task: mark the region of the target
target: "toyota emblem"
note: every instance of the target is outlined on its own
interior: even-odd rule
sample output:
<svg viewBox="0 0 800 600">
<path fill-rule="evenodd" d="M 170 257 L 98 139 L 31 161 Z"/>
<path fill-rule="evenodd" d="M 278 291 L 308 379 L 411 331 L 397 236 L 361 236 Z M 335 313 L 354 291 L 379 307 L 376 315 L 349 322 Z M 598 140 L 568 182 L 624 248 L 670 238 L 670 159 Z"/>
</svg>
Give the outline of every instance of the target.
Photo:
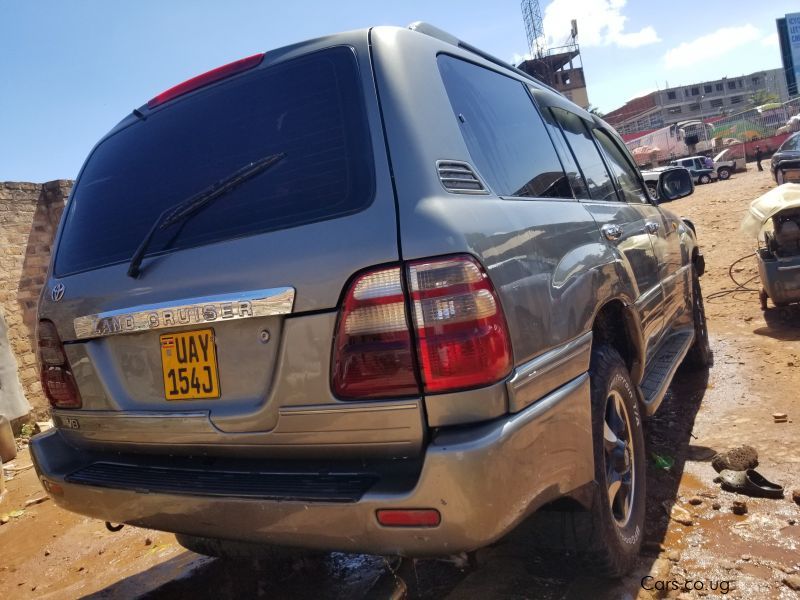
<svg viewBox="0 0 800 600">
<path fill-rule="evenodd" d="M 51 297 L 54 302 L 59 302 L 63 298 L 65 291 L 65 287 L 63 283 L 59 282 L 52 288 L 51 293 Z"/>
</svg>

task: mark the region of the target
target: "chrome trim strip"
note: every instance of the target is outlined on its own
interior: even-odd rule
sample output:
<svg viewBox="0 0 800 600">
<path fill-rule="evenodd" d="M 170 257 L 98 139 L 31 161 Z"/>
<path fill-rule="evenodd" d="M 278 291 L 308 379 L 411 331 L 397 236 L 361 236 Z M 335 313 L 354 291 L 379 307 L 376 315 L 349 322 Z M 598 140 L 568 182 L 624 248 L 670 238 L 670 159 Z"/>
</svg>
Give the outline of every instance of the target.
<svg viewBox="0 0 800 600">
<path fill-rule="evenodd" d="M 279 418 L 275 427 L 268 431 L 226 433 L 215 425 L 207 411 L 168 412 L 144 411 L 87 411 L 53 410 L 53 423 L 64 435 L 78 443 L 83 442 L 126 445 L 161 445 L 177 452 L 180 447 L 207 446 L 237 448 L 248 447 L 241 456 L 262 455 L 305 456 L 309 449 L 329 446 L 334 456 L 355 455 L 393 456 L 399 454 L 413 456 L 419 453 L 424 427 L 420 400 L 407 400 L 388 404 L 384 400 L 350 406 L 339 403 L 279 408 Z"/>
<path fill-rule="evenodd" d="M 660 280 L 658 283 L 639 295 L 635 302 L 635 306 L 639 308 L 646 305 L 650 302 L 654 300 L 662 291 L 662 285 Z"/>
<path fill-rule="evenodd" d="M 77 340 L 187 325 L 194 325 L 241 319 L 288 314 L 292 312 L 295 294 L 294 287 L 280 287 L 252 291 L 193 298 L 133 307 L 94 314 L 75 318 L 73 323 Z"/>
<path fill-rule="evenodd" d="M 529 361 L 517 368 L 513 376 L 507 384 L 509 397 L 509 412 L 517 412 L 588 370 L 592 338 L 592 332 L 588 331 L 580 336 Z"/>
<path fill-rule="evenodd" d="M 86 440 L 132 443 L 151 443 L 158 442 L 175 444 L 197 442 L 207 442 L 219 434 L 211 423 L 206 412 L 158 412 L 83 411 L 61 411 L 53 410 L 52 415 L 55 427 Z"/>
</svg>

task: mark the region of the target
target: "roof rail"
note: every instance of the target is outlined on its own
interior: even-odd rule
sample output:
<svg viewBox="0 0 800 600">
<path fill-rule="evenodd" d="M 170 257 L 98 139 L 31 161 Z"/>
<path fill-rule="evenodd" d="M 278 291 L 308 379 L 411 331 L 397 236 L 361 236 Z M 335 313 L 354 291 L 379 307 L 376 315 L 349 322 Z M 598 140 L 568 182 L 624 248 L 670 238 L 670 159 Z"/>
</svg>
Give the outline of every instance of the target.
<svg viewBox="0 0 800 600">
<path fill-rule="evenodd" d="M 455 46 L 477 55 L 486 60 L 501 67 L 509 69 L 531 81 L 563 97 L 562 93 L 518 68 L 461 40 L 458 38 L 430 24 L 422 21 L 417 21 L 408 25 L 408 29 L 424 34 L 444 42 Z"/>
</svg>

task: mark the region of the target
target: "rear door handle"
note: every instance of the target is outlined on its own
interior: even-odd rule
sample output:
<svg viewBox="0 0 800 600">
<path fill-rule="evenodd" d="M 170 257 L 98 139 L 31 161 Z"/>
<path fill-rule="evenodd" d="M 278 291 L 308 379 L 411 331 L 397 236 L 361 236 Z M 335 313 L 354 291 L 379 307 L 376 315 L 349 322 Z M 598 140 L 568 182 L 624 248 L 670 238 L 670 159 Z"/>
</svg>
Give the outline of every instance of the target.
<svg viewBox="0 0 800 600">
<path fill-rule="evenodd" d="M 647 222 L 645 227 L 647 231 L 651 234 L 655 234 L 659 231 L 660 225 L 658 222 Z"/>
<path fill-rule="evenodd" d="M 613 224 L 606 224 L 601 227 L 601 231 L 605 238 L 611 241 L 617 240 L 621 237 L 623 232 L 623 228 L 619 225 Z"/>
</svg>

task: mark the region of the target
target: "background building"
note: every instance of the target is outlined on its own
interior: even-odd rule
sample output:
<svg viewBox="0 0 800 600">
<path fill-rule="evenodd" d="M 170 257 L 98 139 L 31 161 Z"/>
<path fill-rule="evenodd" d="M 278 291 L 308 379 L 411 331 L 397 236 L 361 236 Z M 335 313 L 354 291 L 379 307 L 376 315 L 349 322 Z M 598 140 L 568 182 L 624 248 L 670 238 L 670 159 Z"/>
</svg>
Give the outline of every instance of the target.
<svg viewBox="0 0 800 600">
<path fill-rule="evenodd" d="M 533 76 L 562 93 L 570 100 L 585 109 L 589 107 L 588 97 L 585 79 L 580 57 L 580 49 L 576 46 L 556 49 L 552 49 L 551 53 L 541 58 L 526 60 L 519 64 L 518 68 Z"/>
<path fill-rule="evenodd" d="M 785 102 L 789 97 L 783 69 L 771 69 L 740 76 L 702 82 L 660 90 L 632 100 L 621 107 L 605 114 L 604 118 L 622 134 L 627 135 L 646 132 L 679 122 L 698 119 L 706 119 L 734 114 L 753 107 L 753 101 L 760 103 L 766 98 L 772 98 L 778 102 Z"/>
<path fill-rule="evenodd" d="M 785 14 L 785 18 L 776 19 L 785 81 L 789 94 L 793 96 L 798 94 L 798 85 L 800 82 L 800 13 Z"/>
</svg>

